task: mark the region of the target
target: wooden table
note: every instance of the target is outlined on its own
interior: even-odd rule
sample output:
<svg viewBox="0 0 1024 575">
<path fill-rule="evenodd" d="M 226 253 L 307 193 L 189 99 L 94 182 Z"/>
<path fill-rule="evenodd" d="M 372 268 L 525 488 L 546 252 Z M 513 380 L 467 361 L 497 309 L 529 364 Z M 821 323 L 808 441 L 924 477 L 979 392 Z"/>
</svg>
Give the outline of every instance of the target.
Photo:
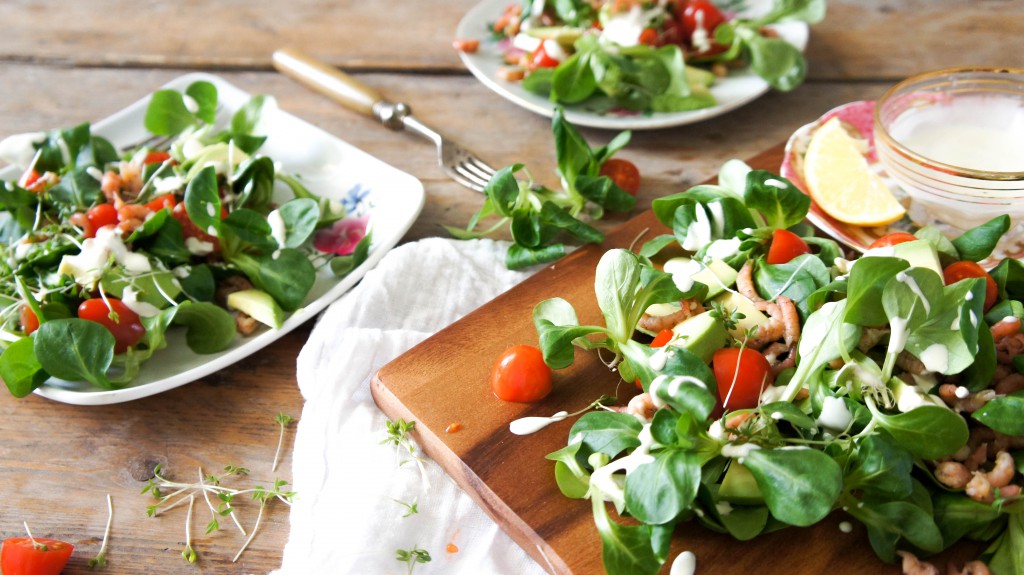
<svg viewBox="0 0 1024 575">
<path fill-rule="evenodd" d="M 206 69 L 250 92 L 274 94 L 282 107 L 424 181 L 427 207 L 404 241 L 444 234 L 441 224 L 463 226 L 482 201 L 479 196 L 448 180 L 435 164 L 431 146 L 411 135 L 391 132 L 312 93 L 271 70 L 270 55 L 275 48 L 295 45 L 348 71 L 392 98 L 410 103 L 422 121 L 439 127 L 496 165 L 525 161 L 541 179 L 553 179 L 554 160 L 548 120 L 516 107 L 488 91 L 465 71 L 449 44 L 459 18 L 475 0 L 290 1 L 244 0 L 164 2 L 15 0 L 4 5 L 5 30 L 0 37 L 0 136 L 104 118 L 184 72 Z M 0 392 L 0 537 L 19 535 L 27 519 L 37 536 L 55 536 L 79 546 L 66 573 L 87 572 L 86 561 L 96 553 L 106 520 L 105 494 L 111 494 L 116 505 L 106 573 L 260 573 L 278 567 L 289 526 L 285 507 L 272 508 L 259 535 L 236 565 L 230 562 L 242 539 L 228 528 L 210 537 L 199 536 L 208 517 L 200 506 L 193 530 L 200 562 L 186 567 L 179 554 L 185 540 L 181 513 L 149 519 L 144 510 L 153 500 L 139 493 L 158 462 L 174 476 L 191 480 L 198 465 L 212 471 L 231 463 L 252 468 L 255 480 L 273 481 L 269 468 L 277 438 L 276 412 L 299 416 L 303 402 L 295 383 L 295 359 L 310 330 L 309 323 L 252 360 L 154 398 L 105 407 L 75 407 L 32 397 L 18 400 Z M 877 97 L 894 82 L 920 71 L 959 65 L 1024 66 L 1024 3 L 1014 0 L 959 2 L 952 0 L 832 0 L 827 20 L 813 28 L 808 52 L 810 80 L 792 94 L 771 93 L 726 116 L 690 126 L 638 133 L 621 156 L 639 164 L 645 178 L 637 211 L 645 209 L 655 197 L 682 190 L 715 174 L 723 160 L 748 157 L 787 138 L 793 131 L 839 103 Z M 591 142 L 607 142 L 612 132 L 583 130 Z M 599 223 L 606 231 L 626 219 L 621 215 Z M 287 456 L 277 474 L 289 480 L 290 460 Z"/>
</svg>

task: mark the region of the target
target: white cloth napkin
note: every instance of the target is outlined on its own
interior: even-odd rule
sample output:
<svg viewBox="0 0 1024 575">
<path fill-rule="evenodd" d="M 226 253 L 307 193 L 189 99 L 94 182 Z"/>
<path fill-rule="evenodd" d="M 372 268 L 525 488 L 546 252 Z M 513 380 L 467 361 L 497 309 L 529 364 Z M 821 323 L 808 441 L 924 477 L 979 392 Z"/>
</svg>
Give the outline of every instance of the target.
<svg viewBox="0 0 1024 575">
<path fill-rule="evenodd" d="M 415 566 L 414 574 L 539 574 L 545 572 L 519 547 L 431 460 L 424 463 L 430 486 L 424 491 L 419 471 L 413 463 L 397 467 L 395 447 L 383 444 L 386 418 L 371 399 L 368 382 L 376 370 L 411 347 L 526 278 L 529 272 L 509 272 L 503 265 L 507 244 L 488 240 L 466 241 L 427 239 L 394 248 L 356 287 L 325 310 L 298 358 L 297 381 L 305 402 L 297 428 L 293 457 L 293 483 L 298 495 L 290 511 L 291 529 L 279 575 L 362 574 L 405 574 L 408 566 L 396 560 L 396 550 L 425 549 L 433 560 Z M 417 502 L 418 513 L 403 519 L 407 509 L 395 501 Z M 449 543 L 458 549 L 450 553 Z"/>
</svg>

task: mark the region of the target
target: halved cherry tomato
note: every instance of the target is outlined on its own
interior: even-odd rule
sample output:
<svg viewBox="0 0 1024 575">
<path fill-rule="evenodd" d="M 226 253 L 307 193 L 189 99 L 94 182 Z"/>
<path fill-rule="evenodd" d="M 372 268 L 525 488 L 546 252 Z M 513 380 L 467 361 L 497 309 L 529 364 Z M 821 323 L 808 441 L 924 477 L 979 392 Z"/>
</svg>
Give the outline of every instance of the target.
<svg viewBox="0 0 1024 575">
<path fill-rule="evenodd" d="M 158 197 L 145 204 L 146 208 L 153 212 L 157 212 L 164 208 L 173 209 L 177 204 L 174 193 L 169 193 Z"/>
<path fill-rule="evenodd" d="M 680 20 L 683 24 L 688 39 L 692 36 L 695 30 L 702 27 L 710 35 L 718 26 L 726 21 L 725 17 L 713 3 L 707 0 L 688 0 L 682 11 Z"/>
<path fill-rule="evenodd" d="M 724 348 L 715 352 L 712 359 L 712 368 L 718 386 L 718 390 L 724 409 L 731 411 L 756 407 L 763 388 L 771 384 L 772 376 L 769 363 L 763 354 L 759 351 L 748 348 Z"/>
<path fill-rule="evenodd" d="M 31 188 L 41 176 L 36 170 L 30 168 L 24 172 L 18 181 L 17 185 L 24 189 L 31 189 Z"/>
<path fill-rule="evenodd" d="M 171 209 L 171 215 L 181 224 L 183 239 L 194 238 L 200 241 L 213 244 L 213 253 L 220 253 L 220 244 L 218 238 L 211 235 L 197 226 L 189 217 L 184 203 L 179 203 Z M 226 216 L 226 211 L 222 209 L 221 213 L 222 219 Z"/>
<path fill-rule="evenodd" d="M 145 156 L 144 160 L 144 164 L 162 163 L 171 157 L 169 153 L 164 151 L 151 151 Z"/>
<path fill-rule="evenodd" d="M 27 305 L 23 304 L 20 310 L 19 318 L 21 326 L 26 335 L 30 335 L 37 330 L 40 324 L 38 318 L 31 308 Z"/>
<path fill-rule="evenodd" d="M 560 64 L 559 60 L 552 57 L 548 54 L 545 43 L 543 43 L 531 54 L 527 67 L 531 70 L 535 70 L 539 68 L 555 68 Z"/>
<path fill-rule="evenodd" d="M 72 544 L 54 539 L 42 538 L 14 537 L 4 540 L 0 552 L 0 569 L 4 575 L 57 575 L 62 572 L 74 548 Z"/>
<path fill-rule="evenodd" d="M 612 158 L 605 161 L 601 166 L 599 175 L 611 178 L 615 184 L 631 195 L 637 195 L 640 185 L 640 172 L 635 164 L 627 160 L 615 158 Z"/>
<path fill-rule="evenodd" d="M 768 264 L 773 265 L 784 264 L 801 255 L 811 253 L 811 249 L 805 241 L 794 233 L 784 229 L 776 229 L 773 233 L 772 239 L 766 259 Z"/>
<path fill-rule="evenodd" d="M 85 301 L 78 307 L 78 317 L 87 320 L 99 323 L 108 329 L 115 338 L 115 354 L 123 353 L 142 338 L 146 331 L 137 314 L 129 308 L 119 299 L 111 298 L 104 299 L 100 298 L 94 298 Z M 108 309 L 106 301 L 111 305 Z M 116 314 L 116 319 L 111 317 Z"/>
<path fill-rule="evenodd" d="M 652 46 L 656 44 L 658 39 L 658 33 L 652 28 L 644 28 L 638 38 L 638 42 L 643 45 Z"/>
<path fill-rule="evenodd" d="M 103 203 L 95 206 L 86 211 L 86 218 L 89 224 L 85 229 L 84 237 L 89 238 L 95 237 L 96 231 L 105 226 L 110 225 L 117 225 L 119 221 L 119 217 L 117 209 L 111 204 L 107 203 Z"/>
<path fill-rule="evenodd" d="M 993 278 L 977 263 L 970 261 L 957 261 L 945 268 L 943 272 L 944 282 L 947 286 L 964 279 L 971 278 L 985 278 L 986 284 L 984 310 L 987 311 L 994 305 L 998 297 L 998 287 Z"/>
<path fill-rule="evenodd" d="M 894 232 L 879 238 L 870 244 L 868 249 L 873 249 L 883 247 L 891 247 L 903 243 L 917 240 L 918 238 L 912 234 L 905 232 Z"/>
<path fill-rule="evenodd" d="M 672 339 L 675 334 L 671 329 L 664 329 L 659 332 L 650 344 L 650 347 L 657 348 L 663 347 L 667 345 Z"/>
<path fill-rule="evenodd" d="M 550 393 L 552 386 L 551 368 L 547 366 L 539 349 L 526 345 L 515 345 L 505 350 L 498 359 L 493 368 L 490 382 L 493 393 L 501 400 L 516 402 L 533 402 L 544 398 Z"/>
</svg>

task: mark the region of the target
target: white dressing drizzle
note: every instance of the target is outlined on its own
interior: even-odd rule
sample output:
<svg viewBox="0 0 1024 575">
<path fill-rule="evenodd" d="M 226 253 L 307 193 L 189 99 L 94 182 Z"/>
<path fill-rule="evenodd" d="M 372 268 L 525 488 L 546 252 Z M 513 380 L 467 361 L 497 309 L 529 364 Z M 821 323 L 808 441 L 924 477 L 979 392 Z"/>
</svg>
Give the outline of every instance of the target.
<svg viewBox="0 0 1024 575">
<path fill-rule="evenodd" d="M 909 334 L 907 330 L 908 319 L 896 317 L 890 320 L 890 326 L 891 330 L 889 343 L 887 349 L 887 353 L 896 354 L 902 351 L 906 344 Z"/>
<path fill-rule="evenodd" d="M 688 226 L 685 238 L 681 245 L 685 250 L 693 252 L 699 251 L 703 246 L 711 242 L 711 224 L 704 209 L 698 204 L 695 208 L 695 212 L 696 220 Z"/>
<path fill-rule="evenodd" d="M 926 369 L 933 372 L 943 372 L 948 368 L 949 352 L 948 348 L 944 345 L 939 343 L 935 343 L 928 346 L 919 356 Z"/>
<path fill-rule="evenodd" d="M 509 423 L 509 428 L 510 432 L 516 435 L 528 435 L 538 431 L 553 423 L 564 420 L 568 417 L 568 412 L 561 411 L 549 417 L 535 417 L 537 416 L 519 418 Z"/>
<path fill-rule="evenodd" d="M 707 203 L 707 208 L 710 213 L 715 237 L 721 237 L 725 235 L 724 228 L 724 211 L 721 202 L 716 202 Z"/>
<path fill-rule="evenodd" d="M 926 314 L 930 314 L 931 309 L 929 300 L 925 296 L 919 285 L 913 277 L 908 276 L 905 272 L 902 271 L 897 273 L 896 277 L 897 281 L 906 284 L 911 290 L 922 302 L 924 306 Z"/>
<path fill-rule="evenodd" d="M 690 551 L 683 551 L 674 559 L 670 571 L 670 575 L 694 575 L 696 571 L 696 557 L 694 553 Z M 698 12 L 698 14 L 703 14 L 703 12 Z"/>
<path fill-rule="evenodd" d="M 828 396 L 824 398 L 821 413 L 817 420 L 818 425 L 834 432 L 842 432 L 846 430 L 852 421 L 852 415 L 847 408 L 845 403 L 841 398 Z"/>
<path fill-rule="evenodd" d="M 138 300 L 138 293 L 133 287 L 129 286 L 122 291 L 122 302 L 127 307 L 137 314 L 142 317 L 154 317 L 160 313 L 159 308 L 146 302 Z"/>
<path fill-rule="evenodd" d="M 666 261 L 664 268 L 665 272 L 671 274 L 676 287 L 681 291 L 686 292 L 693 288 L 694 281 L 693 276 L 701 271 L 705 267 L 698 260 L 692 259 L 674 258 Z"/>
<path fill-rule="evenodd" d="M 276 208 L 268 214 L 267 219 L 271 229 L 271 235 L 275 240 L 279 247 L 285 247 L 286 241 L 286 224 L 282 215 Z"/>
<path fill-rule="evenodd" d="M 970 396 L 970 390 L 963 386 L 958 386 L 955 391 L 955 396 L 960 399 L 965 399 Z"/>
<path fill-rule="evenodd" d="M 711 258 L 723 260 L 733 256 L 738 253 L 742 241 L 738 238 L 731 238 L 729 239 L 717 240 L 711 243 L 706 251 L 706 255 Z"/>
<path fill-rule="evenodd" d="M 659 409 L 667 405 L 665 401 L 659 397 L 659 392 L 661 388 L 667 386 L 667 395 L 672 396 L 676 395 L 684 383 L 690 383 L 705 389 L 707 388 L 706 384 L 696 377 L 685 375 L 671 375 L 663 374 L 656 377 L 652 382 L 649 389 L 652 401 L 655 407 Z"/>
<path fill-rule="evenodd" d="M 843 533 L 851 533 L 853 530 L 853 526 L 851 522 L 847 521 L 842 521 L 839 525 L 839 530 Z"/>
</svg>

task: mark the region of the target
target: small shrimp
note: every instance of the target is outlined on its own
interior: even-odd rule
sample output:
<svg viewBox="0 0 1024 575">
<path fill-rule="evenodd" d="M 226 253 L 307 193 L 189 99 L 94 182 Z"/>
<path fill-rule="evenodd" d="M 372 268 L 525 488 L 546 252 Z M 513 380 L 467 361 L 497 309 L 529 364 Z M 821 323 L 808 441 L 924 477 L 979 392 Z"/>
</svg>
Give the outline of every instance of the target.
<svg viewBox="0 0 1024 575">
<path fill-rule="evenodd" d="M 1016 473 L 1015 462 L 1012 456 L 1007 451 L 1000 451 L 996 457 L 995 467 L 985 475 L 992 487 L 1001 488 L 1008 486 Z"/>
<path fill-rule="evenodd" d="M 1012 363 L 1013 358 L 1024 352 L 1024 333 L 1017 332 L 1006 336 L 1000 339 L 995 341 L 995 347 L 999 363 L 1008 365 Z"/>
<path fill-rule="evenodd" d="M 991 503 L 994 499 L 994 495 L 991 483 L 984 472 L 975 472 L 973 476 L 965 487 L 965 493 L 973 500 L 984 503 Z"/>
<path fill-rule="evenodd" d="M 243 312 L 238 312 L 236 316 L 235 316 L 236 330 L 241 336 L 248 336 L 255 332 L 260 323 L 256 320 Z"/>
<path fill-rule="evenodd" d="M 958 570 L 951 563 L 949 566 L 948 575 L 991 575 L 990 571 L 985 563 L 979 560 L 975 560 L 966 563 L 962 569 Z"/>
<path fill-rule="evenodd" d="M 765 312 L 768 316 L 768 322 L 759 326 L 755 337 L 747 342 L 748 347 L 759 350 L 780 339 L 784 339 L 786 347 L 791 349 L 799 338 L 800 332 L 799 316 L 792 300 L 784 296 L 779 296 L 775 302 L 766 301 L 762 300 L 754 303 L 756 309 Z"/>
<path fill-rule="evenodd" d="M 1021 328 L 1021 319 L 1011 316 L 1002 318 L 991 327 L 992 338 L 997 341 L 1006 337 L 1020 332 Z"/>
<path fill-rule="evenodd" d="M 995 392 L 999 395 L 1008 395 L 1024 389 L 1024 374 L 1016 373 L 1012 373 L 1000 379 L 997 379 L 994 388 Z"/>
<path fill-rule="evenodd" d="M 921 360 L 904 350 L 899 353 L 896 360 L 896 366 L 905 371 L 917 375 L 922 375 L 929 372 Z"/>
<path fill-rule="evenodd" d="M 122 161 L 119 165 L 119 171 L 122 182 L 122 188 L 130 197 L 134 198 L 141 191 L 143 183 L 141 167 L 135 163 Z"/>
<path fill-rule="evenodd" d="M 866 352 L 879 343 L 889 332 L 889 328 L 877 328 L 865 327 L 862 331 L 861 338 L 857 346 L 860 351 Z"/>
<path fill-rule="evenodd" d="M 121 176 L 115 172 L 109 171 L 104 173 L 101 180 L 101 190 L 107 198 L 108 202 L 112 202 L 113 195 L 119 192 L 123 185 L 123 180 Z"/>
<path fill-rule="evenodd" d="M 645 392 L 637 395 L 632 398 L 625 407 L 610 407 L 609 409 L 623 413 L 627 413 L 649 422 L 653 417 L 657 409 L 649 392 Z"/>
<path fill-rule="evenodd" d="M 967 396 L 962 398 L 957 395 L 958 386 L 954 384 L 943 384 L 939 386 L 939 395 L 945 402 L 948 405 L 958 412 L 963 412 L 972 413 L 982 408 L 983 406 L 996 397 L 996 393 L 993 389 L 988 389 L 968 394 Z"/>
<path fill-rule="evenodd" d="M 971 478 L 970 472 L 964 464 L 953 461 L 944 461 L 937 465 L 934 472 L 935 478 L 944 485 L 953 489 L 962 489 L 967 485 Z"/>
<path fill-rule="evenodd" d="M 639 328 L 656 333 L 666 329 L 671 329 L 688 318 L 701 313 L 704 313 L 705 309 L 700 301 L 691 298 L 680 301 L 681 306 L 680 310 L 671 314 L 663 316 L 652 316 L 646 313 L 643 315 L 638 323 Z"/>
<path fill-rule="evenodd" d="M 141 227 L 151 212 L 146 206 L 138 204 L 123 204 L 117 211 L 120 222 L 117 227 L 123 234 L 127 235 Z"/>
<path fill-rule="evenodd" d="M 782 342 L 775 342 L 766 347 L 763 351 L 764 355 L 769 361 L 773 375 L 778 376 L 782 371 L 795 366 L 796 360 L 796 355 L 789 346 Z M 779 360 L 778 358 L 785 355 L 785 359 Z"/>
<path fill-rule="evenodd" d="M 758 293 L 754 285 L 752 276 L 753 272 L 753 265 L 750 260 L 747 260 L 738 273 L 736 284 L 738 291 L 744 296 L 753 302 L 765 301 Z"/>
<path fill-rule="evenodd" d="M 972 472 L 975 471 L 983 465 L 988 459 L 988 443 L 981 443 L 964 459 L 963 464 L 967 470 Z"/>
<path fill-rule="evenodd" d="M 939 569 L 930 563 L 919 560 L 916 556 L 909 552 L 900 550 L 896 552 L 902 559 L 902 566 L 903 575 L 940 575 Z"/>
</svg>

